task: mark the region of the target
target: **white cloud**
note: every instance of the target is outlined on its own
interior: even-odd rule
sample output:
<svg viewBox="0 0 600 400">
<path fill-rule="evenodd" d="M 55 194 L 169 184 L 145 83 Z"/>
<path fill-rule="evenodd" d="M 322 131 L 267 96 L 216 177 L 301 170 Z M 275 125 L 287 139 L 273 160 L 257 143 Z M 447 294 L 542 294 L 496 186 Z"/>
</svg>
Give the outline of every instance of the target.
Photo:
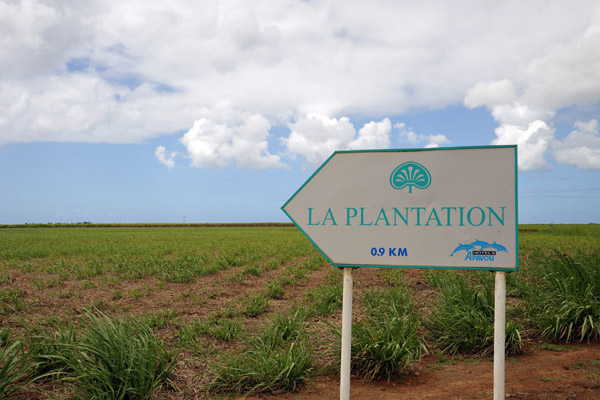
<svg viewBox="0 0 600 400">
<path fill-rule="evenodd" d="M 318 114 L 311 114 L 303 118 L 300 118 L 290 126 L 291 133 L 284 141 L 288 152 L 292 155 L 300 155 L 306 159 L 307 163 L 313 166 L 320 164 L 336 150 L 344 150 L 375 149 L 388 148 L 390 144 L 391 122 L 387 117 L 378 122 L 372 121 L 365 124 L 359 131 L 357 137 L 355 127 L 347 117 L 333 118 Z"/>
<path fill-rule="evenodd" d="M 470 108 L 475 108 L 484 105 L 490 107 L 513 103 L 517 98 L 515 88 L 512 82 L 506 79 L 498 81 L 494 81 L 480 82 L 467 91 L 464 101 L 465 105 Z"/>
<path fill-rule="evenodd" d="M 262 115 L 239 112 L 225 107 L 214 110 L 203 110 L 204 117 L 195 121 L 192 128 L 184 135 L 181 141 L 186 147 L 192 161 L 192 165 L 201 168 L 221 168 L 234 164 L 239 168 L 244 168 L 262 170 L 270 168 L 281 168 L 286 166 L 280 161 L 280 157 L 269 153 L 267 139 L 269 135 L 270 124 Z"/>
<path fill-rule="evenodd" d="M 399 131 L 399 137 L 401 141 L 406 141 L 412 144 L 413 145 L 415 145 L 419 139 L 419 137 L 416 133 L 411 130 L 413 129 L 405 129 L 407 124 L 403 123 L 396 123 L 394 126 L 395 129 Z"/>
<path fill-rule="evenodd" d="M 359 131 L 356 139 L 349 143 L 348 148 L 353 150 L 360 149 L 382 149 L 389 148 L 390 144 L 391 122 L 389 118 L 385 118 L 379 122 L 372 121 L 364 125 Z"/>
<path fill-rule="evenodd" d="M 598 122 L 594 119 L 586 123 L 577 120 L 575 125 L 578 130 L 573 131 L 562 141 L 555 138 L 555 129 L 550 125 L 555 113 L 552 109 L 546 109 L 536 106 L 535 103 L 524 104 L 522 99 L 529 95 L 515 96 L 513 83 L 506 81 L 480 83 L 467 92 L 464 102 L 468 107 L 476 107 L 484 105 L 490 109 L 493 117 L 500 125 L 495 131 L 497 138 L 491 143 L 497 145 L 514 144 L 518 145 L 519 168 L 524 171 L 548 168 L 546 156 L 549 151 L 553 151 L 554 159 L 560 163 L 571 164 L 583 169 L 600 169 L 600 138 L 598 134 Z"/>
<path fill-rule="evenodd" d="M 513 126 L 526 133 L 531 123 L 539 120 L 551 127 L 556 110 L 585 102 L 600 102 L 600 6 L 596 0 L 580 0 L 575 8 L 570 2 L 548 2 L 544 0 L 491 2 L 388 2 L 299 1 L 235 0 L 149 2 L 141 0 L 90 0 L 85 2 L 26 0 L 0 3 L 0 143 L 58 141 L 137 143 L 165 134 L 193 130 L 194 121 L 206 120 L 202 130 L 224 132 L 225 140 L 198 131 L 196 165 L 250 165 L 256 168 L 282 166 L 280 158 L 269 153 L 264 121 L 230 122 L 202 113 L 225 101 L 241 114 L 262 116 L 269 125 L 295 127 L 286 142 L 290 154 L 307 155 L 309 164 L 333 148 L 387 147 L 390 139 L 384 117 L 420 110 L 436 109 L 464 102 L 468 107 L 487 106 L 499 124 L 499 139 Z M 321 129 L 325 137 L 315 138 L 302 129 L 303 120 L 316 113 L 340 126 Z M 407 130 L 401 138 L 411 144 L 442 145 L 449 140 L 433 135 L 429 140 Z M 343 117 L 380 119 L 356 132 L 349 129 Z M 539 159 L 531 165 L 543 165 Z M 254 156 L 240 156 L 240 151 Z"/>
<path fill-rule="evenodd" d="M 553 143 L 554 156 L 558 162 L 575 165 L 580 168 L 588 170 L 600 170 L 600 140 L 598 122 L 595 118 L 585 123 L 578 120 L 575 125 L 578 130 L 573 131 L 562 141 L 557 141 Z"/>
<path fill-rule="evenodd" d="M 173 152 L 167 153 L 166 148 L 163 146 L 158 146 L 155 150 L 155 155 L 159 162 L 163 164 L 169 168 L 173 168 L 175 164 L 174 160 L 176 156 L 176 152 Z"/>
<path fill-rule="evenodd" d="M 287 149 L 289 153 L 296 154 L 303 156 L 310 165 L 317 165 L 322 162 L 336 150 L 344 150 L 354 138 L 355 134 L 355 128 L 348 118 L 344 117 L 338 119 L 316 114 L 311 114 L 306 117 L 298 119 L 295 123 L 289 125 L 291 132 L 288 138 L 284 140 Z"/>
<path fill-rule="evenodd" d="M 556 110 L 571 104 L 579 104 L 598 101 L 600 92 L 600 77 L 598 73 L 600 69 L 600 12 L 597 8 L 591 24 L 587 26 L 583 33 L 561 42 L 550 44 L 544 54 L 525 65 L 521 73 L 523 79 L 526 83 L 522 98 L 526 102 L 545 109 Z"/>
<path fill-rule="evenodd" d="M 595 119 L 591 119 L 591 120 L 587 122 L 579 121 L 579 120 L 574 123 L 575 127 L 579 129 L 581 131 L 589 134 L 596 135 L 598 134 L 599 124 L 597 120 Z"/>
<path fill-rule="evenodd" d="M 85 26 L 86 14 L 93 14 L 96 7 L 92 4 L 82 4 L 87 2 L 74 2 L 70 4 L 53 3 L 33 0 L 25 0 L 12 2 L 0 2 L 0 80 L 8 79 L 15 80 L 20 84 L 27 85 L 34 82 L 27 82 L 32 78 L 45 78 L 54 75 L 58 66 L 74 53 L 77 53 L 80 47 L 85 41 L 90 40 L 90 28 Z"/>
<path fill-rule="evenodd" d="M 492 115 L 494 119 L 502 124 L 508 124 L 524 126 L 528 125 L 531 122 L 537 120 L 551 120 L 554 114 L 552 111 L 541 109 L 531 105 L 523 104 L 516 100 L 514 103 L 498 105 L 492 107 Z"/>
<path fill-rule="evenodd" d="M 498 138 L 491 143 L 495 145 L 499 145 L 518 144 L 518 161 L 519 169 L 526 171 L 547 168 L 547 163 L 545 159 L 545 155 L 554 137 L 554 130 L 547 125 L 544 121 L 536 120 L 530 123 L 525 127 L 509 124 L 503 124 L 499 127 L 495 131 Z"/>
<path fill-rule="evenodd" d="M 553 148 L 556 161 L 563 163 L 569 163 L 585 169 L 596 169 L 598 156 L 597 131 L 582 129 L 583 123 L 578 122 L 581 131 L 574 131 L 562 142 L 555 139 L 552 122 L 557 110 L 568 106 L 600 101 L 600 77 L 597 72 L 600 68 L 600 11 L 591 14 L 591 21 L 581 32 L 560 42 L 550 44 L 544 49 L 544 53 L 521 65 L 514 75 L 514 79 L 520 82 L 520 89 L 516 90 L 514 82 L 508 79 L 478 83 L 468 90 L 463 101 L 466 106 L 471 108 L 486 106 L 500 126 L 495 130 L 497 137 L 492 144 L 519 144 L 519 168 L 523 170 L 533 170 L 547 167 L 545 156 Z"/>
<path fill-rule="evenodd" d="M 441 145 L 450 143 L 450 141 L 445 135 L 441 134 L 429 135 L 419 134 L 415 133 L 412 129 L 406 129 L 406 124 L 402 123 L 396 123 L 394 126 L 395 129 L 399 131 L 399 138 L 401 142 L 407 142 L 414 146 L 418 145 L 423 146 L 426 148 L 433 148 L 438 147 Z"/>
<path fill-rule="evenodd" d="M 427 137 L 428 143 L 424 146 L 427 148 L 439 147 L 441 145 L 450 143 L 450 141 L 446 136 L 441 134 L 436 134 L 438 135 L 428 135 Z"/>
<path fill-rule="evenodd" d="M 485 106 L 490 109 L 492 115 L 500 126 L 494 130 L 497 137 L 491 144 L 499 145 L 518 144 L 518 164 L 520 169 L 525 171 L 546 168 L 547 164 L 545 155 L 554 139 L 554 130 L 546 121 L 552 120 L 553 112 L 522 103 L 516 94 L 512 82 L 505 80 L 495 82 L 488 82 L 478 84 L 468 91 L 463 102 L 466 106 L 472 108 L 480 106 Z"/>
</svg>

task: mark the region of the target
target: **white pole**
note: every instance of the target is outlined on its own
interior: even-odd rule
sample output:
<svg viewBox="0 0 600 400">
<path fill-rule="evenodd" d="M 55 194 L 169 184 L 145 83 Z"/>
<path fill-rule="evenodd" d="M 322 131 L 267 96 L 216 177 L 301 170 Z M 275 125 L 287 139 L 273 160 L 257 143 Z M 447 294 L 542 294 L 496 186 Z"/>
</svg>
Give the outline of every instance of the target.
<svg viewBox="0 0 600 400">
<path fill-rule="evenodd" d="M 505 400 L 505 343 L 506 309 L 506 271 L 497 271 L 495 275 L 495 315 L 494 338 L 494 400 Z"/>
<path fill-rule="evenodd" d="M 352 289 L 353 285 L 352 268 L 344 268 L 343 283 L 343 299 L 342 322 L 341 362 L 340 385 L 340 400 L 350 400 L 350 395 L 351 355 L 351 340 L 352 318 Z"/>
</svg>

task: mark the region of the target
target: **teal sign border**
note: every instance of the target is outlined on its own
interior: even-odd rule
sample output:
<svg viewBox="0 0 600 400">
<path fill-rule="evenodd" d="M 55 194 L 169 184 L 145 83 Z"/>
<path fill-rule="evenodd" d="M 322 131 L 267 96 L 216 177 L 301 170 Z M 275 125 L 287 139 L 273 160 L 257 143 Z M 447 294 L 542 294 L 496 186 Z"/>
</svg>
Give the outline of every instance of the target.
<svg viewBox="0 0 600 400">
<path fill-rule="evenodd" d="M 284 204 L 281 209 L 286 215 L 328 261 L 333 267 L 372 268 L 396 268 L 419 269 L 439 269 L 462 270 L 477 270 L 500 271 L 512 272 L 518 271 L 519 263 L 518 220 L 518 153 L 517 145 L 491 145 L 487 146 L 471 146 L 449 147 L 426 148 L 410 149 L 387 149 L 365 150 L 353 150 L 335 151 L 306 181 Z M 289 202 L 304 188 L 337 153 L 356 153 L 413 152 L 453 150 L 488 149 L 490 148 L 513 148 L 515 155 L 515 236 L 515 268 L 483 267 L 474 267 L 464 266 L 452 267 L 442 266 L 398 265 L 376 265 L 370 264 L 366 265 L 360 264 L 335 264 L 289 214 L 284 209 Z"/>
</svg>

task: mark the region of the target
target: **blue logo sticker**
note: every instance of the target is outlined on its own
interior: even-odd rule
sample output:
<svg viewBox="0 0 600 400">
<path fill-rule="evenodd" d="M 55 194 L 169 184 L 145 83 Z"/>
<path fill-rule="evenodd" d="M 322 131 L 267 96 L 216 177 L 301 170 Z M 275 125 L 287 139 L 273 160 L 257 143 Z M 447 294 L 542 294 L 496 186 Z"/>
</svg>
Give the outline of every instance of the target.
<svg viewBox="0 0 600 400">
<path fill-rule="evenodd" d="M 465 261 L 494 261 L 497 252 L 508 252 L 505 246 L 504 246 L 495 242 L 490 243 L 476 239 L 475 241 L 469 244 L 459 244 L 449 256 L 454 256 L 455 253 L 462 251 L 466 251 Z"/>
<path fill-rule="evenodd" d="M 408 186 L 409 190 L 409 194 L 411 194 L 413 186 L 419 189 L 425 189 L 431 185 L 431 175 L 427 168 L 417 162 L 409 161 L 400 165 L 395 168 L 390 176 L 390 184 L 395 189 L 400 190 Z"/>
</svg>

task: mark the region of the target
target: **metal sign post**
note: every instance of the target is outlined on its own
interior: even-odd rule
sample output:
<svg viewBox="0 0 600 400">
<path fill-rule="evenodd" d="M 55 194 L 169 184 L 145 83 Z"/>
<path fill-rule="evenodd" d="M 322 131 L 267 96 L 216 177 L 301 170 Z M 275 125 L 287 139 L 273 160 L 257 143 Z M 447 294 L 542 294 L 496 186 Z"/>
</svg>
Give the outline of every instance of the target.
<svg viewBox="0 0 600 400">
<path fill-rule="evenodd" d="M 495 305 L 494 340 L 494 400 L 505 400 L 505 350 L 506 304 L 506 271 L 497 271 L 495 274 Z"/>
<path fill-rule="evenodd" d="M 349 400 L 350 398 L 351 355 L 351 340 L 352 318 L 352 301 L 353 279 L 352 272 L 353 268 L 343 268 L 343 283 L 342 328 L 341 353 L 340 393 L 340 400 Z"/>
</svg>

